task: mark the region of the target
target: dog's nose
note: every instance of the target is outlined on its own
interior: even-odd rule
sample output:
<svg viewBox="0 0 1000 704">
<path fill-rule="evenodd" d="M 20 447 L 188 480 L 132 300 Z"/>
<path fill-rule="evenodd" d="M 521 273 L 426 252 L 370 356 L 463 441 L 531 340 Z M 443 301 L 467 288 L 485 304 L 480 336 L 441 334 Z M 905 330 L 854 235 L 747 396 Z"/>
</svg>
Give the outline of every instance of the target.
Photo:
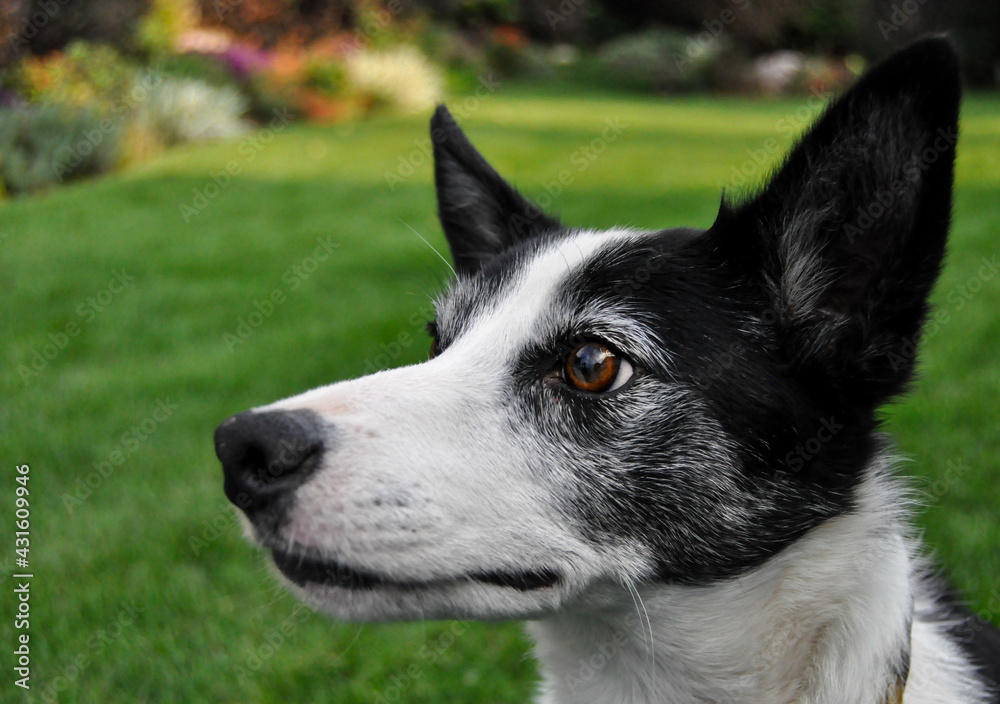
<svg viewBox="0 0 1000 704">
<path fill-rule="evenodd" d="M 247 411 L 233 416 L 219 424 L 214 436 L 216 453 L 222 464 L 225 479 L 224 488 L 228 499 L 248 514 L 261 510 L 278 498 L 303 483 L 319 464 L 323 451 L 322 424 L 312 411 L 296 410 L 280 412 L 261 412 Z"/>
</svg>

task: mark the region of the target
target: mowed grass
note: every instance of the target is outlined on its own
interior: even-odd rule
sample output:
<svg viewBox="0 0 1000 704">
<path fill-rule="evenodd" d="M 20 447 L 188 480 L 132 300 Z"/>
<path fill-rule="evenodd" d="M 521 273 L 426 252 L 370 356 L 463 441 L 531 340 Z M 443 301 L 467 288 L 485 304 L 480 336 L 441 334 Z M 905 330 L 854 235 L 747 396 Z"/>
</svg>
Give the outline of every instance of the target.
<svg viewBox="0 0 1000 704">
<path fill-rule="evenodd" d="M 448 280 L 448 268 L 411 229 L 445 252 L 436 217 L 424 119 L 384 119 L 338 128 L 295 126 L 243 140 L 174 151 L 131 173 L 0 205 L 0 278 L 3 282 L 2 495 L 2 648 L 13 643 L 11 595 L 14 465 L 31 464 L 32 689 L 38 702 L 524 702 L 537 678 L 519 626 L 446 623 L 347 626 L 310 613 L 276 587 L 265 560 L 246 544 L 226 500 L 211 440 L 215 425 L 229 414 L 388 364 L 401 365 L 425 358 L 429 296 Z M 776 158 L 811 113 L 803 102 L 558 96 L 502 92 L 483 101 L 462 123 L 475 142 L 500 171 L 574 225 L 709 226 L 716 212 L 720 187 L 735 185 L 740 170 L 761 173 L 755 160 Z M 998 429 L 1000 275 L 987 266 L 1000 254 L 1000 99 L 972 97 L 964 105 L 952 249 L 934 300 L 948 318 L 929 334 L 921 356 L 923 375 L 915 394 L 888 412 L 889 424 L 929 505 L 919 522 L 938 558 L 977 609 L 996 622 L 1000 579 L 1000 433 Z M 239 173 L 217 188 L 227 164 Z"/>
</svg>

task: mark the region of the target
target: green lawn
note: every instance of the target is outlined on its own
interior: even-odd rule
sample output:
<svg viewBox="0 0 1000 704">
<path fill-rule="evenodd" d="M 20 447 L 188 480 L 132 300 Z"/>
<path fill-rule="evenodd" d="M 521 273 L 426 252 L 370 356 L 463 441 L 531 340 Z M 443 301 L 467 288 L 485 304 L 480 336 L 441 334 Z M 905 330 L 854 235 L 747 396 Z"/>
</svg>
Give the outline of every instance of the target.
<svg viewBox="0 0 1000 704">
<path fill-rule="evenodd" d="M 82 702 L 524 702 L 536 677 L 518 626 L 438 623 L 346 626 L 307 612 L 275 586 L 263 558 L 244 542 L 225 498 L 211 440 L 215 424 L 232 413 L 381 365 L 404 332 L 393 366 L 422 359 L 428 344 L 421 327 L 429 296 L 447 277 L 447 267 L 409 228 L 443 250 L 424 142 L 427 119 L 377 119 L 354 127 L 288 127 L 275 135 L 174 151 L 130 173 L 0 205 L 0 279 L 3 283 L 2 454 L 0 648 L 13 647 L 12 545 L 14 465 L 31 464 L 32 688 L 37 701 Z M 767 140 L 785 146 L 808 112 L 802 100 L 758 103 L 737 100 L 549 96 L 503 91 L 486 98 L 462 122 L 481 150 L 525 192 L 546 201 L 564 168 L 573 181 L 551 204 L 568 223 L 592 226 L 708 226 L 736 169 L 757 170 L 752 157 L 776 158 Z M 1000 434 L 998 430 L 1000 277 L 980 277 L 981 260 L 1000 255 L 1000 98 L 971 98 L 964 105 L 954 232 L 947 268 L 934 297 L 949 320 L 930 336 L 923 351 L 923 378 L 917 391 L 890 413 L 890 426 L 928 498 L 921 524 L 938 557 L 980 611 L 1000 600 Z M 275 290 L 280 294 L 268 317 L 252 315 Z M 7 654 L 1 699 L 9 700 L 12 656 Z M 262 325 L 240 330 L 240 318 Z"/>
</svg>

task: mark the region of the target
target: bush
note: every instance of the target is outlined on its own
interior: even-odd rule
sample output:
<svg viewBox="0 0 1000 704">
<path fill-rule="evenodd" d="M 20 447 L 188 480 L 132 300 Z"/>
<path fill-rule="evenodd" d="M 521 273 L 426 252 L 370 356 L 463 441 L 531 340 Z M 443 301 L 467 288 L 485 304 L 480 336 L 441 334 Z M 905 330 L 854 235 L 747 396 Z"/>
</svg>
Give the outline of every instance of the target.
<svg viewBox="0 0 1000 704">
<path fill-rule="evenodd" d="M 164 56 L 153 62 L 152 68 L 164 76 L 169 77 L 200 80 L 212 86 L 227 86 L 238 87 L 237 82 L 229 68 L 219 58 L 193 53 Z"/>
<path fill-rule="evenodd" d="M 604 79 L 615 84 L 640 90 L 669 91 L 688 90 L 708 87 L 711 82 L 715 64 L 724 49 L 719 41 L 700 43 L 698 39 L 673 30 L 661 29 L 649 29 L 640 33 L 615 39 L 602 47 L 597 56 L 599 70 Z"/>
<path fill-rule="evenodd" d="M 197 0 L 203 22 L 210 25 L 224 28 L 230 33 L 256 46 L 270 47 L 296 45 L 300 46 L 350 28 L 368 4 L 366 0 L 239 0 Z"/>
<path fill-rule="evenodd" d="M 15 194 L 43 189 L 65 181 L 103 172 L 112 168 L 118 157 L 120 125 L 99 116 L 96 112 L 49 104 L 0 109 L 0 154 L 4 155 L 0 168 L 0 175 L 8 191 Z"/>
<path fill-rule="evenodd" d="M 167 77 L 154 87 L 138 111 L 141 126 L 159 137 L 160 141 L 167 146 L 198 140 L 236 136 L 246 131 L 247 125 L 243 119 L 248 107 L 245 97 L 236 88 L 225 86 L 211 86 L 201 80 Z"/>
<path fill-rule="evenodd" d="M 137 68 L 109 46 L 79 41 L 70 44 L 65 53 L 57 52 L 43 58 L 30 58 L 23 61 L 10 78 L 12 85 L 30 102 L 38 104 L 54 104 L 68 108 L 92 110 L 105 114 L 110 112 L 125 99 L 132 87 Z"/>
<path fill-rule="evenodd" d="M 134 49 L 136 28 L 149 7 L 149 0 L 25 0 L 18 3 L 3 3 L 12 7 L 9 12 L 10 27 L 3 42 L 10 45 L 17 56 L 28 54 L 43 55 L 63 49 L 75 40 L 85 40 L 113 45 L 125 51 Z"/>
<path fill-rule="evenodd" d="M 136 44 L 149 56 L 166 56 L 173 52 L 179 38 L 183 32 L 195 26 L 200 12 L 194 0 L 153 0 L 150 8 L 137 27 Z"/>
<path fill-rule="evenodd" d="M 417 112 L 431 108 L 442 99 L 444 79 L 439 69 L 433 64 L 417 49 L 411 46 L 401 46 L 391 50 L 359 51 L 347 56 L 345 68 L 350 88 L 369 109 L 389 108 L 405 113 Z"/>
</svg>

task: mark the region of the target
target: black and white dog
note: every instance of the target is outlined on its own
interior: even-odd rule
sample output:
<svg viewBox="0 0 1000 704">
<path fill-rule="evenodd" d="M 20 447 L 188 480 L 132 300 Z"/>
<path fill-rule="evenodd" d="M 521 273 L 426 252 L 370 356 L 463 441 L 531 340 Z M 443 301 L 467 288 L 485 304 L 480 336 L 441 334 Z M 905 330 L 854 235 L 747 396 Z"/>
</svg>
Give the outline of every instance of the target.
<svg viewBox="0 0 1000 704">
<path fill-rule="evenodd" d="M 725 202 L 711 229 L 593 231 L 566 227 L 528 202 L 486 163 L 442 107 L 431 121 L 440 219 L 454 258 L 457 279 L 437 301 L 430 361 L 322 388 L 234 416 L 221 424 L 214 436 L 229 498 L 246 513 L 254 536 L 300 596 L 342 620 L 529 619 L 544 673 L 540 702 L 923 704 L 1000 702 L 1000 633 L 959 606 L 931 573 L 908 521 L 914 497 L 894 474 L 893 446 L 878 431 L 878 407 L 904 391 L 914 372 L 914 349 L 943 257 L 949 224 L 960 90 L 957 55 L 947 39 L 931 38 L 912 45 L 872 70 L 829 108 L 786 158 L 764 189 L 738 202 Z"/>
</svg>

